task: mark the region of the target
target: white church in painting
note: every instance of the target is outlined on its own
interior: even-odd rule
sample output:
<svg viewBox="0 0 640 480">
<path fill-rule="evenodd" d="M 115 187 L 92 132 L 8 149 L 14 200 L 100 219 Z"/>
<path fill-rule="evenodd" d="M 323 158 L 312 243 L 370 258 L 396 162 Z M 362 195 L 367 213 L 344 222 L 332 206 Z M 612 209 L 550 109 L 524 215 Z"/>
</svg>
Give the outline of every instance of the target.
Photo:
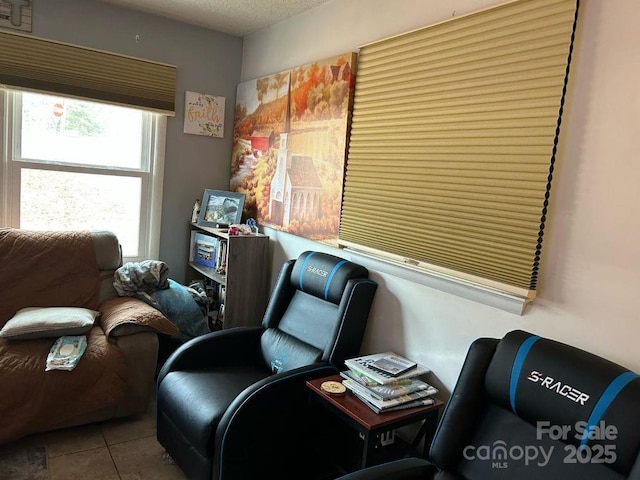
<svg viewBox="0 0 640 480">
<path fill-rule="evenodd" d="M 306 221 L 312 221 L 320 218 L 321 210 L 322 187 L 312 156 L 294 154 L 289 151 L 288 145 L 289 133 L 281 133 L 277 158 L 277 164 L 275 173 L 271 183 L 269 207 L 269 216 L 273 224 L 287 227 L 293 220 Z"/>
</svg>

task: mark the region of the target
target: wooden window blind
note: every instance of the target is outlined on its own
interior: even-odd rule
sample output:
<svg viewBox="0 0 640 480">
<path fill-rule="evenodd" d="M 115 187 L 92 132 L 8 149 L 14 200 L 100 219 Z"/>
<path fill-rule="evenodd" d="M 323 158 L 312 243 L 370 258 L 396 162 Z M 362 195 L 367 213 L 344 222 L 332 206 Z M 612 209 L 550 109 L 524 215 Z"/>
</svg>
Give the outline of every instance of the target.
<svg viewBox="0 0 640 480">
<path fill-rule="evenodd" d="M 53 93 L 135 107 L 171 115 L 175 115 L 175 95 L 176 67 L 155 62 L 19 34 L 0 32 L 0 84 L 9 87 L 49 93 Z"/>
<path fill-rule="evenodd" d="M 360 48 L 339 240 L 340 245 L 424 267 L 530 298 L 535 295 L 540 254 L 578 8 L 577 0 L 519 0 L 370 44 Z"/>
</svg>

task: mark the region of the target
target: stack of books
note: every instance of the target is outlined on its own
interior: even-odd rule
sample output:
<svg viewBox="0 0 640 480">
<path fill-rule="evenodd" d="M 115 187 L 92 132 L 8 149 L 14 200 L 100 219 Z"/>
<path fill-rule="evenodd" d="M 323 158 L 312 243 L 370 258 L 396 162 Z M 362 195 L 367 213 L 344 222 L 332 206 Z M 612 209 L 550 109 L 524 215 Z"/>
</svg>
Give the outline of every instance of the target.
<svg viewBox="0 0 640 480">
<path fill-rule="evenodd" d="M 428 368 L 391 352 L 384 352 L 345 360 L 345 365 L 350 369 L 340 373 L 344 379 L 342 384 L 370 408 L 377 413 L 381 413 L 422 406 L 434 404 L 433 396 L 439 390 L 416 377 L 429 372 Z"/>
</svg>

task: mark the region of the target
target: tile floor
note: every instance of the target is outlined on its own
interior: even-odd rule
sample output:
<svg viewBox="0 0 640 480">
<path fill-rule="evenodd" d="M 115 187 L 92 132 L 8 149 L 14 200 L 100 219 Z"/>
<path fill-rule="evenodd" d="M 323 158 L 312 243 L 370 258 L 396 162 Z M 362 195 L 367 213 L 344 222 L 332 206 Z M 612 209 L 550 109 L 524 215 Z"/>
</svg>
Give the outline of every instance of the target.
<svg viewBox="0 0 640 480">
<path fill-rule="evenodd" d="M 155 402 L 151 401 L 148 411 L 144 414 L 126 419 L 119 419 L 33 435 L 18 442 L 31 445 L 44 445 L 46 449 L 49 480 L 186 480 L 186 477 L 178 467 L 165 457 L 164 450 L 155 438 Z M 5 480 L 30 480 L 28 479 L 1 479 Z"/>
<path fill-rule="evenodd" d="M 188 480 L 182 471 L 167 457 L 163 448 L 156 440 L 155 414 L 156 410 L 155 399 L 151 400 L 148 411 L 141 415 L 122 419 L 118 419 L 32 435 L 5 446 L 9 448 L 24 446 L 45 446 L 47 455 L 48 480 Z M 299 477 L 309 480 L 331 480 L 342 474 L 346 473 L 320 461 L 317 465 L 309 465 Z M 8 478 L 0 474 L 0 480 L 34 480 L 28 474 L 13 478 Z"/>
</svg>

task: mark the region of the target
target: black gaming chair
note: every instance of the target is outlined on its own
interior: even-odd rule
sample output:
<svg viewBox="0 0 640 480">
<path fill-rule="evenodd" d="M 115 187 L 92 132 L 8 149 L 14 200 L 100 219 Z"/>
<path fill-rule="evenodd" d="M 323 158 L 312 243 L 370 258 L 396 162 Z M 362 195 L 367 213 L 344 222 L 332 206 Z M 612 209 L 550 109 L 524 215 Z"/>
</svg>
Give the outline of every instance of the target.
<svg viewBox="0 0 640 480">
<path fill-rule="evenodd" d="M 501 340 L 485 338 L 476 340 L 470 347 L 455 388 L 445 409 L 430 449 L 430 462 L 416 458 L 404 459 L 372 467 L 341 477 L 341 480 L 481 480 L 499 479 L 510 480 L 605 480 L 640 479 L 640 380 L 637 374 L 607 360 L 570 346 L 521 331 L 512 331 Z"/>
<path fill-rule="evenodd" d="M 367 269 L 341 258 L 318 252 L 304 252 L 295 260 L 287 261 L 282 268 L 260 327 L 238 327 L 197 337 L 183 345 L 171 355 L 159 373 L 157 381 L 157 439 L 190 480 L 209 479 L 296 478 L 298 465 L 306 464 L 307 440 L 313 436 L 308 430 L 306 381 L 335 373 L 344 367 L 344 359 L 358 355 L 369 312 L 377 284 L 368 278 Z M 251 302 L 251 292 L 247 292 L 247 301 Z"/>
</svg>

